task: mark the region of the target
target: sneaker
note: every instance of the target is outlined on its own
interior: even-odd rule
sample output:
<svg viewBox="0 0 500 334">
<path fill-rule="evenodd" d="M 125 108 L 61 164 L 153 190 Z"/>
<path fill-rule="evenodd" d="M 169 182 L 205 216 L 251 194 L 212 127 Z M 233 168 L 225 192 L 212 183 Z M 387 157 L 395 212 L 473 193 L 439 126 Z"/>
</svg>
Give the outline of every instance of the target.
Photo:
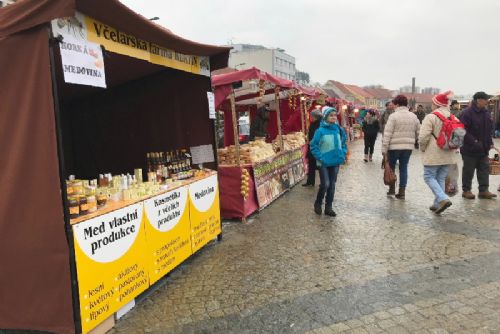
<svg viewBox="0 0 500 334">
<path fill-rule="evenodd" d="M 475 199 L 475 195 L 470 191 L 465 191 L 462 193 L 462 197 L 468 199 Z"/>
<path fill-rule="evenodd" d="M 439 203 L 439 207 L 434 211 L 436 214 L 440 214 L 452 205 L 452 202 L 448 200 L 444 200 Z"/>
<path fill-rule="evenodd" d="M 488 191 L 484 191 L 486 192 L 479 192 L 478 197 L 478 198 L 483 199 L 492 199 L 497 197 L 497 195 Z"/>
<path fill-rule="evenodd" d="M 434 206 L 430 206 L 429 209 L 429 210 L 433 211 L 433 212 L 437 210 L 438 209 Z"/>
<path fill-rule="evenodd" d="M 302 184 L 303 187 L 314 187 L 314 184 L 306 183 Z"/>
<path fill-rule="evenodd" d="M 320 205 L 319 203 L 319 205 L 315 203 L 314 206 L 314 212 L 319 215 L 323 214 L 322 213 L 321 203 Z"/>
<path fill-rule="evenodd" d="M 336 217 L 336 213 L 331 209 L 326 209 L 325 211 L 325 215 L 333 217 Z"/>
</svg>

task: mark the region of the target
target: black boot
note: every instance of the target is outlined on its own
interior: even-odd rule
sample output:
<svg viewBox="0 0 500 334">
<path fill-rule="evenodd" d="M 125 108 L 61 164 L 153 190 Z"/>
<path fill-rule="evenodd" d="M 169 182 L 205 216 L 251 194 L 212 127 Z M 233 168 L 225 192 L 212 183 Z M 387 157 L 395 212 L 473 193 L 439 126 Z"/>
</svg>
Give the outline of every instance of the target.
<svg viewBox="0 0 500 334">
<path fill-rule="evenodd" d="M 324 212 L 326 216 L 328 216 L 335 217 L 336 215 L 336 214 L 333 210 L 332 208 L 325 208 L 325 212 Z"/>
<path fill-rule="evenodd" d="M 319 204 L 315 202 L 314 205 L 314 212 L 319 215 L 323 214 L 322 213 L 322 207 L 320 202 Z"/>
<path fill-rule="evenodd" d="M 405 198 L 405 187 L 399 187 L 399 192 L 394 196 L 398 199 L 400 199 L 404 200 Z"/>
</svg>

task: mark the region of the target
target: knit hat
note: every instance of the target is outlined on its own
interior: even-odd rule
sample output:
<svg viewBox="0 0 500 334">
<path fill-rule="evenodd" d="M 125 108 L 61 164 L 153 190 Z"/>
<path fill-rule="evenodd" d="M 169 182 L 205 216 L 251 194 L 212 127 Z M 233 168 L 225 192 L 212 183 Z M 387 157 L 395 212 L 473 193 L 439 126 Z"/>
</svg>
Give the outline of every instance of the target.
<svg viewBox="0 0 500 334">
<path fill-rule="evenodd" d="M 453 92 L 451 91 L 446 91 L 446 92 L 435 95 L 432 99 L 432 102 L 436 105 L 442 107 L 446 107 L 450 105 L 451 99 L 453 96 Z"/>
<path fill-rule="evenodd" d="M 331 112 L 337 112 L 336 108 L 327 106 L 326 106 L 322 108 L 323 118 L 324 119 L 326 119 Z"/>
</svg>

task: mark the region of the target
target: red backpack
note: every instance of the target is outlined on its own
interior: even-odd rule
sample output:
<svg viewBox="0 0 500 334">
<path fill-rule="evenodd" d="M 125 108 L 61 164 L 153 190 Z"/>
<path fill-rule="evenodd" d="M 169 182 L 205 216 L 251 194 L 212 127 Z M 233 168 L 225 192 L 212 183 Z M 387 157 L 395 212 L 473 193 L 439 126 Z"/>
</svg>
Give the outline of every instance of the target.
<svg viewBox="0 0 500 334">
<path fill-rule="evenodd" d="M 464 142 L 464 138 L 466 133 L 464 126 L 452 113 L 449 118 L 444 117 L 440 112 L 434 111 L 433 114 L 437 116 L 443 123 L 439 136 L 437 137 L 433 134 L 439 148 L 446 150 L 454 150 L 459 148 L 463 146 Z"/>
</svg>

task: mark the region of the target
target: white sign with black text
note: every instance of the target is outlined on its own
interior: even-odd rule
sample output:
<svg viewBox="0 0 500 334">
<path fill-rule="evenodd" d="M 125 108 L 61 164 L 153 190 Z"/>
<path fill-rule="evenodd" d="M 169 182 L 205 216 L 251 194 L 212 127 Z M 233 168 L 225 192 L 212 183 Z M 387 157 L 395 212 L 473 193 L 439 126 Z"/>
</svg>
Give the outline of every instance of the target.
<svg viewBox="0 0 500 334">
<path fill-rule="evenodd" d="M 215 102 L 215 97 L 213 92 L 207 92 L 208 103 L 209 109 L 209 119 L 216 119 Z"/>
<path fill-rule="evenodd" d="M 60 44 L 63 74 L 65 82 L 69 83 L 93 86 L 106 88 L 105 71 L 103 56 L 100 45 L 79 39 L 74 39 L 68 35 L 65 35 L 63 40 Z"/>
</svg>

